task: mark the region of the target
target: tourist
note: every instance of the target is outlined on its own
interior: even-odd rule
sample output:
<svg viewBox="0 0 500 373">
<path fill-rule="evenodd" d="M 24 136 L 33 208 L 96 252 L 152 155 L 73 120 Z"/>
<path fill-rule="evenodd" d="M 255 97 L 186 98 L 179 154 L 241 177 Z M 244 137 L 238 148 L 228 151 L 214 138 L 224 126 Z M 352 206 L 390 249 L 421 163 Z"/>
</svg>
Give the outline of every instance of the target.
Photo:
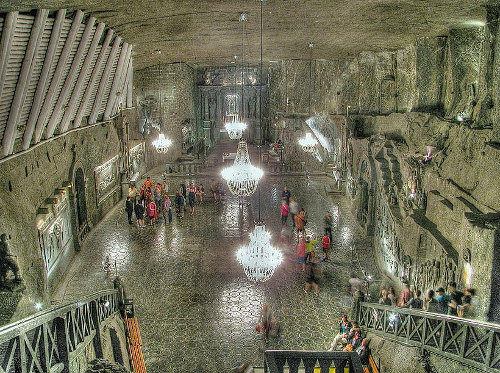
<svg viewBox="0 0 500 373">
<path fill-rule="evenodd" d="M 200 203 L 201 202 L 203 201 L 204 190 L 204 188 L 203 184 L 200 183 L 198 189 L 197 187 L 196 195 L 198 198 Z"/>
<path fill-rule="evenodd" d="M 163 180 L 161 189 L 162 191 L 162 197 L 165 198 L 168 194 L 168 190 L 169 190 L 167 181 L 165 180 Z"/>
<path fill-rule="evenodd" d="M 325 232 L 322 239 L 323 258 L 320 260 L 323 262 L 328 260 L 328 254 L 331 243 L 330 237 L 328 235 L 326 231 Z"/>
<path fill-rule="evenodd" d="M 297 245 L 297 258 L 298 256 L 297 262 L 301 267 L 301 272 L 305 272 L 306 251 L 305 246 L 305 240 L 303 236 L 301 236 Z"/>
<path fill-rule="evenodd" d="M 292 224 L 292 228 L 295 228 L 295 217 L 299 212 L 299 205 L 294 198 L 290 198 L 289 201 L 289 212 L 291 216 Z"/>
<path fill-rule="evenodd" d="M 346 314 L 342 314 L 341 317 L 341 321 L 339 327 L 339 334 L 336 335 L 328 351 L 334 351 L 337 347 L 337 346 L 342 340 L 343 339 L 347 340 L 351 327 L 351 323 L 348 320 L 348 318 Z"/>
<path fill-rule="evenodd" d="M 217 203 L 217 184 L 215 180 L 216 179 L 212 179 L 210 183 L 210 190 L 212 194 L 215 203 L 216 201 Z"/>
<path fill-rule="evenodd" d="M 280 207 L 281 215 L 281 220 L 282 226 L 286 225 L 287 220 L 289 213 L 289 206 L 284 199 L 283 201 L 282 199 L 282 203 Z"/>
<path fill-rule="evenodd" d="M 314 251 L 314 244 L 318 242 L 318 238 L 313 240 L 311 235 L 307 235 L 305 240 L 306 258 L 306 263 L 310 261 L 310 259 L 313 255 Z"/>
<path fill-rule="evenodd" d="M 145 209 L 143 204 L 142 203 L 139 199 L 134 207 L 134 210 L 137 222 L 138 227 L 142 228 L 145 226 L 144 221 L 144 213 Z"/>
<path fill-rule="evenodd" d="M 397 302 L 397 306 L 402 307 L 408 307 L 408 302 L 412 299 L 413 295 L 411 291 L 408 283 L 404 283 L 404 289 L 398 301 Z M 389 287 L 389 294 L 393 294 L 393 299 L 390 295 L 389 297 L 393 303 L 396 298 L 393 287 Z"/>
<path fill-rule="evenodd" d="M 392 305 L 392 301 L 391 300 L 388 296 L 388 291 L 384 289 L 381 292 L 381 296 L 378 303 L 382 305 L 386 305 L 390 306 Z"/>
<path fill-rule="evenodd" d="M 292 193 L 288 190 L 287 186 L 284 186 L 282 193 L 282 200 L 284 200 L 285 201 L 287 205 L 289 205 L 291 194 Z"/>
<path fill-rule="evenodd" d="M 361 362 L 363 366 L 369 366 L 370 364 L 369 359 L 371 352 L 369 346 L 369 340 L 365 338 L 366 339 L 363 339 L 360 346 L 355 350 L 358 355 L 359 355 Z"/>
<path fill-rule="evenodd" d="M 169 196 L 167 194 L 163 200 L 162 207 L 162 215 L 164 220 L 164 224 L 167 224 L 167 217 L 169 225 L 172 221 L 172 216 L 171 201 Z"/>
<path fill-rule="evenodd" d="M 162 199 L 162 187 L 160 183 L 158 183 L 154 186 L 153 190 L 154 200 L 158 210 L 159 210 L 160 210 Z M 156 211 L 158 212 L 160 211 Z"/>
<path fill-rule="evenodd" d="M 129 224 L 133 224 L 132 219 L 132 214 L 134 210 L 134 205 L 132 200 L 130 196 L 128 196 L 126 200 L 125 207 L 125 211 L 127 212 L 128 220 Z"/>
<path fill-rule="evenodd" d="M 150 201 L 147 206 L 147 213 L 149 220 L 149 224 L 150 226 L 153 225 L 157 217 L 157 207 L 154 201 L 155 200 L 150 200 Z"/>
<path fill-rule="evenodd" d="M 300 234 L 305 235 L 305 226 L 307 222 L 306 217 L 306 215 L 304 209 L 302 208 L 296 216 L 295 214 L 295 225 L 297 229 L 297 234 L 300 235 Z"/>
<path fill-rule="evenodd" d="M 195 183 L 190 183 L 189 187 L 188 188 L 188 198 L 190 209 L 191 209 L 190 214 L 192 217 L 194 214 L 194 208 L 196 193 L 196 188 L 194 184 Z"/>
<path fill-rule="evenodd" d="M 151 177 L 150 179 L 149 175 L 144 183 L 144 186 L 146 190 L 151 188 L 152 184 Z"/>
<path fill-rule="evenodd" d="M 361 335 L 361 331 L 359 328 L 355 327 L 353 322 L 353 327 L 351 330 L 351 334 L 353 331 L 353 335 L 350 339 L 348 336 L 347 345 L 343 350 L 344 351 L 356 351 L 361 345 L 363 339 Z"/>
<path fill-rule="evenodd" d="M 424 304 L 424 310 L 428 312 L 439 313 L 440 313 L 440 306 L 439 302 L 435 299 L 434 298 L 435 294 L 434 290 L 430 289 L 432 290 L 428 290 Z"/>
<path fill-rule="evenodd" d="M 185 199 L 183 195 L 182 194 L 181 190 L 178 190 L 176 195 L 175 200 L 176 207 L 177 217 L 183 218 L 184 217 L 184 213 Z"/>
<path fill-rule="evenodd" d="M 475 289 L 470 288 L 466 288 L 464 291 L 464 295 L 462 298 L 462 304 L 463 305 L 457 306 L 457 313 L 459 317 L 468 318 L 474 318 L 475 314 L 475 309 L 473 304 L 472 303 L 472 298 L 475 294 Z"/>
<path fill-rule="evenodd" d="M 224 186 L 223 182 L 219 181 L 216 186 L 216 192 L 217 202 L 219 202 L 219 204 L 222 200 L 222 196 L 224 195 Z"/>
<path fill-rule="evenodd" d="M 455 282 L 451 282 L 448 284 L 448 288 L 449 294 L 445 298 L 447 302 L 448 308 L 448 313 L 449 315 L 458 316 L 457 307 L 462 305 L 462 297 L 465 294 L 457 290 Z"/>
<path fill-rule="evenodd" d="M 310 259 L 306 266 L 306 281 L 304 291 L 307 294 L 312 285 L 312 287 L 316 296 L 319 294 L 319 286 L 321 273 L 321 269 L 319 265 L 319 261 L 315 257 L 315 253 L 313 250 L 310 255 Z"/>
<path fill-rule="evenodd" d="M 421 293 L 421 291 L 417 289 L 414 294 L 414 297 L 408 303 L 408 307 L 411 309 L 422 309 L 423 307 L 423 301 L 420 297 Z"/>
<path fill-rule="evenodd" d="M 137 189 L 134 184 L 130 184 L 129 187 L 128 195 L 131 199 L 134 206 L 135 205 L 137 197 L 139 193 Z"/>
<path fill-rule="evenodd" d="M 448 308 L 446 296 L 445 291 L 443 287 L 441 287 L 437 289 L 437 294 L 436 301 L 437 301 L 439 305 L 438 309 L 438 313 L 444 314 L 448 314 Z"/>
<path fill-rule="evenodd" d="M 272 311 L 268 303 L 265 303 L 263 306 L 256 329 L 258 332 L 262 333 L 263 338 L 265 342 L 267 342 L 272 323 L 273 316 Z"/>
</svg>

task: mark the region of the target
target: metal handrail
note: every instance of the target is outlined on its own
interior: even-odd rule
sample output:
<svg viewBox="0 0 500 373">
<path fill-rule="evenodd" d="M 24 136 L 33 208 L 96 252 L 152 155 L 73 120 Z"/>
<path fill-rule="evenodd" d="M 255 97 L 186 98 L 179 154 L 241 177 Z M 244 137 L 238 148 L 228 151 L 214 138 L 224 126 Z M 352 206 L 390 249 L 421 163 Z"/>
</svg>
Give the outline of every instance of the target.
<svg viewBox="0 0 500 373">
<path fill-rule="evenodd" d="M 378 334 L 386 339 L 425 350 L 486 372 L 500 372 L 500 325 L 487 322 L 460 318 L 453 316 L 371 303 L 361 302 L 359 305 L 357 318 L 361 326 L 368 331 Z"/>
<path fill-rule="evenodd" d="M 288 372 L 293 373 L 297 373 L 301 364 L 304 368 L 305 373 L 313 373 L 316 366 L 319 364 L 322 373 L 329 372 L 330 367 L 335 367 L 336 371 L 343 371 L 347 367 L 351 373 L 363 373 L 363 369 L 360 358 L 356 352 L 334 351 L 336 352 L 319 351 L 283 350 L 267 350 L 264 354 L 265 360 L 264 372 L 273 373 L 284 373 L 284 366 L 288 366 Z"/>
<path fill-rule="evenodd" d="M 47 309 L 31 316 L 0 328 L 0 350 L 4 355 L 0 362 L 0 372 L 50 373 L 55 371 L 65 373 L 69 373 L 70 363 L 83 351 L 80 347 L 92 344 L 95 356 L 99 359 L 103 357 L 101 337 L 101 323 L 119 310 L 119 294 L 117 290 L 111 289 L 93 294 L 73 303 Z"/>
</svg>

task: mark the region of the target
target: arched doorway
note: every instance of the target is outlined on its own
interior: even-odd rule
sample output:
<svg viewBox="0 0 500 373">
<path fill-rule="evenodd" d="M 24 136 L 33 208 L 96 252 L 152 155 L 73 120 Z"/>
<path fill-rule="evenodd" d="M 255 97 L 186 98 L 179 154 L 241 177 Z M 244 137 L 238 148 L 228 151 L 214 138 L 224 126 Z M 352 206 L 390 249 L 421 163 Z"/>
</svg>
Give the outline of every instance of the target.
<svg viewBox="0 0 500 373">
<path fill-rule="evenodd" d="M 87 218 L 86 195 L 84 174 L 82 168 L 77 168 L 75 175 L 75 199 L 77 222 L 78 236 L 80 241 L 82 241 L 89 230 Z"/>
</svg>

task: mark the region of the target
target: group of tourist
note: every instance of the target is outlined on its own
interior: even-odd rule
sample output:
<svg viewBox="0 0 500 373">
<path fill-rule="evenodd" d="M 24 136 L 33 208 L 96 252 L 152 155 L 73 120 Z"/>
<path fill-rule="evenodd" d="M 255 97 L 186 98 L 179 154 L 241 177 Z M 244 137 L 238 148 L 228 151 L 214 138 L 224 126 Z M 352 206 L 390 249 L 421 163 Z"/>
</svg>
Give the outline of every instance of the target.
<svg viewBox="0 0 500 373">
<path fill-rule="evenodd" d="M 346 314 L 342 314 L 339 326 L 339 332 L 335 337 L 328 351 L 355 351 L 360 356 L 361 362 L 364 366 L 369 366 L 369 357 L 371 353 L 369 346 L 369 341 L 366 337 L 365 339 L 363 331 L 355 321 L 350 322 Z"/>
<path fill-rule="evenodd" d="M 190 215 L 195 215 L 195 201 L 203 202 L 204 187 L 201 183 L 196 187 L 193 181 L 188 185 L 182 182 L 175 191 L 175 195 L 172 200 L 169 194 L 169 186 L 166 180 L 161 183 L 154 183 L 151 179 L 151 177 L 147 177 L 139 191 L 133 183 L 130 184 L 127 198 L 125 204 L 125 210 L 127 214 L 129 224 L 133 224 L 132 218 L 134 213 L 137 222 L 137 226 L 141 228 L 145 227 L 147 221 L 149 225 L 153 225 L 161 214 L 163 218 L 164 224 L 171 223 L 173 218 L 172 208 L 175 206 L 177 217 L 183 218 L 188 204 L 190 209 Z"/>
<path fill-rule="evenodd" d="M 316 256 L 315 244 L 319 242 L 320 237 L 314 237 L 310 234 L 306 234 L 306 228 L 308 217 L 304 208 L 300 207 L 297 201 L 292 197 L 291 192 L 285 185 L 281 195 L 281 203 L 280 208 L 281 222 L 283 227 L 287 225 L 288 217 L 290 214 L 292 223 L 292 229 L 297 238 L 297 244 L 296 248 L 297 258 L 297 262 L 300 268 L 301 272 L 305 273 L 306 277 L 304 292 L 308 293 L 312 287 L 315 295 L 319 295 L 319 285 L 322 274 L 320 263 L 328 261 L 328 254 L 332 240 L 333 215 L 327 211 L 324 217 L 324 233 L 321 239 L 322 256 L 321 259 Z"/>
<path fill-rule="evenodd" d="M 465 288 L 463 292 L 458 290 L 455 282 L 448 283 L 448 293 L 443 287 L 439 287 L 436 291 L 432 289 L 428 290 L 424 298 L 421 298 L 421 291 L 417 289 L 413 291 L 410 288 L 409 284 L 405 283 L 404 290 L 398 298 L 393 287 L 386 288 L 382 287 L 379 298 L 379 304 L 422 310 L 437 313 L 467 318 L 474 318 L 474 307 L 472 303 L 472 298 L 475 294 L 475 290 L 471 288 Z"/>
</svg>

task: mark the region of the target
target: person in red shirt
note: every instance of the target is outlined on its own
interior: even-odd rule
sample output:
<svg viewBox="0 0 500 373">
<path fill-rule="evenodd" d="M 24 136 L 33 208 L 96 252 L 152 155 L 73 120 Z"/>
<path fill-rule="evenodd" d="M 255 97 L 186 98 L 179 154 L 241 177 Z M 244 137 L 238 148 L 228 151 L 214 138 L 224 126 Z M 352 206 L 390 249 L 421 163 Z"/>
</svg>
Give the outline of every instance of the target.
<svg viewBox="0 0 500 373">
<path fill-rule="evenodd" d="M 323 259 L 322 257 L 321 262 L 327 261 L 328 259 L 328 253 L 330 246 L 331 242 L 327 231 L 326 230 L 322 239 Z"/>
</svg>

